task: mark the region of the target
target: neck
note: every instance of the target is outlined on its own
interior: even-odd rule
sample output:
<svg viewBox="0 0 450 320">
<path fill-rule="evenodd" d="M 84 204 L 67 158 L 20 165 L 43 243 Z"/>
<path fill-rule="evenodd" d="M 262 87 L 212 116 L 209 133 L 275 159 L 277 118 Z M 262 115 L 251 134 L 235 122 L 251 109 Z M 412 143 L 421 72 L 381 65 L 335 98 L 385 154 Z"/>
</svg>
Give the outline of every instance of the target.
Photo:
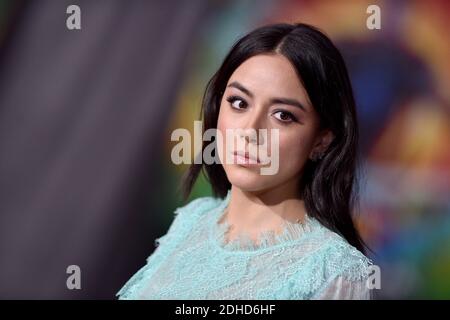
<svg viewBox="0 0 450 320">
<path fill-rule="evenodd" d="M 231 196 L 227 211 L 227 221 L 238 229 L 250 231 L 254 231 L 264 229 L 274 230 L 279 228 L 285 220 L 292 222 L 303 222 L 305 217 L 305 210 L 304 201 L 299 197 L 297 186 L 295 182 L 285 184 L 281 186 L 269 189 L 256 191 L 246 191 L 234 186 L 231 189 Z"/>
</svg>

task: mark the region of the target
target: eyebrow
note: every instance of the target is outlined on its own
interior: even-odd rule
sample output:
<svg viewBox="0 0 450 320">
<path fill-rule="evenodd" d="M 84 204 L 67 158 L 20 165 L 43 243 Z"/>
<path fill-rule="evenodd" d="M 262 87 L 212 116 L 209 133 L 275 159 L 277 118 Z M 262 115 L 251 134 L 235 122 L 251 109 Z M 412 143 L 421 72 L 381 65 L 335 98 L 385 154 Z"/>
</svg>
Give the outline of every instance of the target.
<svg viewBox="0 0 450 320">
<path fill-rule="evenodd" d="M 279 97 L 275 97 L 270 100 L 271 104 L 282 104 L 291 105 L 299 108 L 306 112 L 307 112 L 306 108 L 297 100 L 290 98 Z M 226 87 L 233 87 L 237 89 L 238 89 L 246 94 L 253 99 L 254 95 L 250 91 L 237 81 L 233 81 Z"/>
</svg>

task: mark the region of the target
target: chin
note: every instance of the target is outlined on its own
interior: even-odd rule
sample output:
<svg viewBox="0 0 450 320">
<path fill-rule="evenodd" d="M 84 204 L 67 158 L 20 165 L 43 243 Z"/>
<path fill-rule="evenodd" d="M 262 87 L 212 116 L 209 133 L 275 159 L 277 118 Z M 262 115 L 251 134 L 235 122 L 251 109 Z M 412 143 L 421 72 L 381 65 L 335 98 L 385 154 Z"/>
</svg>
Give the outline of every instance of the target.
<svg viewBox="0 0 450 320">
<path fill-rule="evenodd" d="M 259 168 L 255 169 L 250 169 L 242 167 L 237 167 L 235 168 L 228 168 L 224 171 L 226 171 L 227 177 L 231 184 L 236 187 L 244 191 L 260 191 L 265 189 L 269 186 L 270 180 L 270 176 L 264 176 L 260 174 Z"/>
</svg>

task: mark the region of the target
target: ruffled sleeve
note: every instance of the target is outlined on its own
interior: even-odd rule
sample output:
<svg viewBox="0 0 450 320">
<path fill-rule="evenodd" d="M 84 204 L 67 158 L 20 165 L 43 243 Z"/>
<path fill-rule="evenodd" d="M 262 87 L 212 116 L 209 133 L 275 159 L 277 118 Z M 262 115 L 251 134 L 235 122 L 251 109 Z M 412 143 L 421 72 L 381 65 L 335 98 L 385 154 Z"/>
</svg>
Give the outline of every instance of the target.
<svg viewBox="0 0 450 320">
<path fill-rule="evenodd" d="M 367 285 L 367 279 L 365 278 L 358 280 L 350 280 L 343 276 L 338 276 L 331 281 L 321 290 L 316 293 L 312 298 L 316 300 L 368 300 L 372 299 L 372 291 Z"/>
<path fill-rule="evenodd" d="M 179 208 L 174 211 L 174 218 L 166 234 L 156 239 L 155 244 L 156 248 L 152 254 L 146 259 L 146 264 L 135 273 L 115 295 L 120 299 L 135 299 L 142 285 L 173 250 L 175 250 L 179 243 L 183 241 L 184 237 L 188 235 L 190 230 L 195 224 L 200 215 L 217 205 L 218 199 L 211 197 L 200 197 Z"/>
<path fill-rule="evenodd" d="M 365 300 L 372 299 L 372 293 L 368 281 L 371 269 L 372 261 L 355 248 L 342 239 L 336 238 L 329 248 L 327 256 L 324 256 L 327 271 L 327 276 L 318 290 L 312 295 L 311 299 L 321 299 L 326 300 L 330 299 L 347 300 Z"/>
<path fill-rule="evenodd" d="M 368 280 L 371 274 L 371 269 L 372 261 L 336 233 L 325 230 L 323 234 L 317 233 L 316 237 L 312 237 L 303 248 L 304 257 L 296 267 L 298 271 L 293 275 L 289 282 L 289 299 L 372 299 L 372 291 L 368 285 Z"/>
</svg>

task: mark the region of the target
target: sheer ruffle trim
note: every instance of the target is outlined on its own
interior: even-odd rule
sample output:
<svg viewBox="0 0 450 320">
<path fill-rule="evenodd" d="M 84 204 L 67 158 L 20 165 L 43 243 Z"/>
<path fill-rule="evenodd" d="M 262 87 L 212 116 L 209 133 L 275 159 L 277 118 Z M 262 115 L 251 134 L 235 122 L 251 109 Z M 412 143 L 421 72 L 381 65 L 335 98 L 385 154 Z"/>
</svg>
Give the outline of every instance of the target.
<svg viewBox="0 0 450 320">
<path fill-rule="evenodd" d="M 315 219 L 307 215 L 305 217 L 305 221 L 298 223 L 293 223 L 287 220 L 283 224 L 279 233 L 272 230 L 261 231 L 256 242 L 249 234 L 242 232 L 236 235 L 233 239 L 229 240 L 227 238 L 228 232 L 232 229 L 232 225 L 226 220 L 221 219 L 225 216 L 225 211 L 228 206 L 231 194 L 231 190 L 228 190 L 228 192 L 222 203 L 215 210 L 213 217 L 212 235 L 213 241 L 223 249 L 233 251 L 256 251 L 258 252 L 271 249 L 283 245 L 292 244 L 296 243 L 302 239 L 305 233 L 309 233 L 318 228 L 319 222 Z"/>
</svg>

